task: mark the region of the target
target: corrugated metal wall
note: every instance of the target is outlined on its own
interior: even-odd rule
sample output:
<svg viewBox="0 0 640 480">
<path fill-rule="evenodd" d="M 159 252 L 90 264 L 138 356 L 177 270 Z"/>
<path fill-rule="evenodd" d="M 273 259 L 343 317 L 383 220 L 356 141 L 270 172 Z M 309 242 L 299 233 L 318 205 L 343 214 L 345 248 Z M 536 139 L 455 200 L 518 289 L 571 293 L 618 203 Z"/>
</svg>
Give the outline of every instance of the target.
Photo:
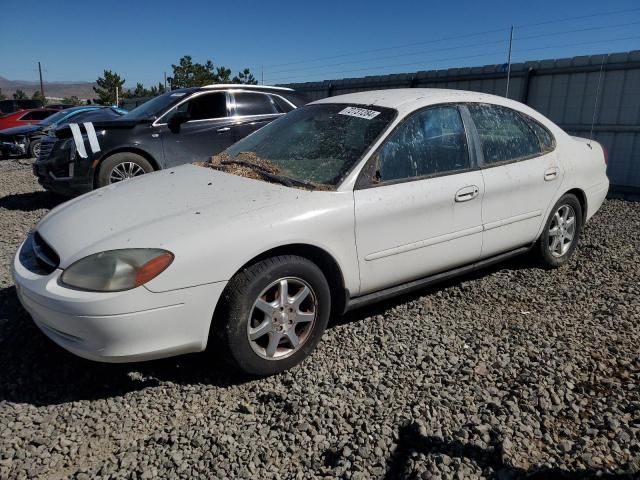
<svg viewBox="0 0 640 480">
<path fill-rule="evenodd" d="M 603 71 L 593 136 L 609 150 L 609 163 L 608 172 L 614 192 L 640 195 L 640 50 L 606 55 L 582 56 L 565 59 L 534 61 L 512 65 L 509 96 L 529 105 L 547 116 L 571 134 L 585 137 L 589 137 L 601 65 Z M 503 95 L 506 89 L 506 70 L 503 64 L 490 66 L 418 72 L 293 84 L 285 85 L 307 94 L 312 100 L 359 91 L 389 88 L 428 87 L 460 89 Z"/>
</svg>

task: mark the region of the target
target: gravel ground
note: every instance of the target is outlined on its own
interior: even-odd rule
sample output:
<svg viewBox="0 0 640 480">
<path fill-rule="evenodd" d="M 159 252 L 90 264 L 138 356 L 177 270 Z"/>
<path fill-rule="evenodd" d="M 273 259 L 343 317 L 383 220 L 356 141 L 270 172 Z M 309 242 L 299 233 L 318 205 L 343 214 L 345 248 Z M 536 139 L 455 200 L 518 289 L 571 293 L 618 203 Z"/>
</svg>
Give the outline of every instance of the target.
<svg viewBox="0 0 640 480">
<path fill-rule="evenodd" d="M 10 259 L 24 235 L 56 201 L 36 185 L 27 160 L 0 161 L 0 478 L 215 478 L 499 478 L 640 478 L 640 204 L 609 200 L 587 227 L 573 261 L 558 271 L 542 271 L 526 256 L 479 274 L 335 319 L 313 357 L 292 371 L 268 379 L 252 380 L 228 372 L 213 355 L 201 354 L 139 364 L 105 365 L 87 362 L 59 349 L 38 331 L 18 303 L 10 275 Z"/>
</svg>

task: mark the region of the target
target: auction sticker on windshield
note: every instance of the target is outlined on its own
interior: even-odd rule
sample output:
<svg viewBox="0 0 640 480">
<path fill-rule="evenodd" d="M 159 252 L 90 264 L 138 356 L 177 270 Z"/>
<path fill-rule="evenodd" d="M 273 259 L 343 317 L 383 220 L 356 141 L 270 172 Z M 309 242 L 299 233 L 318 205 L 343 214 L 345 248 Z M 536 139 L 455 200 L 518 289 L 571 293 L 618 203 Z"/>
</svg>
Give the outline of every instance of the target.
<svg viewBox="0 0 640 480">
<path fill-rule="evenodd" d="M 354 107 L 348 107 L 338 112 L 339 114 L 351 116 L 365 119 L 370 120 L 374 118 L 382 112 L 362 108 Z"/>
</svg>

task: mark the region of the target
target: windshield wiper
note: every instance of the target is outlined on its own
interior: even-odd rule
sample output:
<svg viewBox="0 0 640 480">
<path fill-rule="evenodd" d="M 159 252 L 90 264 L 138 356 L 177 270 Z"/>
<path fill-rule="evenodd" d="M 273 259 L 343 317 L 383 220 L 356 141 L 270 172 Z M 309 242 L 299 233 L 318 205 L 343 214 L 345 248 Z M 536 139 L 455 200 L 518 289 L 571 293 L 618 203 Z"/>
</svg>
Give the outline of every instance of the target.
<svg viewBox="0 0 640 480">
<path fill-rule="evenodd" d="M 258 165 L 250 162 L 239 160 L 227 160 L 220 163 L 220 165 L 232 165 L 245 166 L 250 168 L 262 175 L 265 179 L 274 181 L 288 187 L 292 187 L 295 185 L 316 189 L 316 186 L 310 183 L 271 173 L 267 171 Z"/>
</svg>

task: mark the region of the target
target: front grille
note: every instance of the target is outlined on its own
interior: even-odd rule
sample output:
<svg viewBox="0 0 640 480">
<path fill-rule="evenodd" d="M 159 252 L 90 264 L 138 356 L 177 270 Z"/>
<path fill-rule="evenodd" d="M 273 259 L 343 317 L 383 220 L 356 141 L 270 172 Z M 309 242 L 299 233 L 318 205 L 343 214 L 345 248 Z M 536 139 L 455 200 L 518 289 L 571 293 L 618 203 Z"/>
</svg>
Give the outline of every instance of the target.
<svg viewBox="0 0 640 480">
<path fill-rule="evenodd" d="M 23 246 L 20 252 L 19 259 L 22 265 L 29 270 L 40 275 L 47 275 L 53 272 L 59 265 L 60 261 L 59 257 L 56 253 L 42 238 L 37 231 L 28 237 Z"/>
<path fill-rule="evenodd" d="M 53 149 L 57 141 L 57 137 L 44 137 L 41 141 L 40 152 L 37 161 L 41 162 L 47 160 Z"/>
</svg>

